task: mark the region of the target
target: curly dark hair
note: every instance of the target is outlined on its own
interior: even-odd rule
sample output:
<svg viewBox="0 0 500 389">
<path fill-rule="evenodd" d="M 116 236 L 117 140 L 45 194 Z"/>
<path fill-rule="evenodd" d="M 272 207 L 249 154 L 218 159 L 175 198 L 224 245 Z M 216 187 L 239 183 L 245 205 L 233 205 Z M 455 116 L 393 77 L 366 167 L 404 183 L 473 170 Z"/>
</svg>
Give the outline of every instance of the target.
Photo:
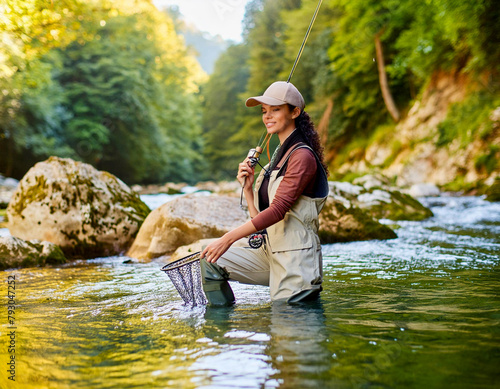
<svg viewBox="0 0 500 389">
<path fill-rule="evenodd" d="M 321 144 L 319 135 L 308 113 L 302 110 L 299 116 L 295 120 L 295 125 L 297 129 L 299 129 L 304 136 L 307 144 L 312 148 L 318 157 L 327 175 L 329 174 L 327 165 L 324 160 L 324 148 Z M 294 106 L 288 103 L 291 112 L 294 110 Z"/>
</svg>

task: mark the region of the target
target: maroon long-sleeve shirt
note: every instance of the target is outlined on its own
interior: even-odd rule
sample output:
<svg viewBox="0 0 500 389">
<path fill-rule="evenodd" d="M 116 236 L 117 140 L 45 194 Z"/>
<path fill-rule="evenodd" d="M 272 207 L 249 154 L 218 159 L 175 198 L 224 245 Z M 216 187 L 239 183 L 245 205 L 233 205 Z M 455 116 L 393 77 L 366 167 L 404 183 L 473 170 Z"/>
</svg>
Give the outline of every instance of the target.
<svg viewBox="0 0 500 389">
<path fill-rule="evenodd" d="M 311 150 L 305 148 L 301 148 L 294 151 L 290 156 L 283 179 L 279 185 L 275 196 L 269 207 L 258 214 L 252 221 L 255 228 L 259 231 L 264 229 L 274 224 L 283 219 L 285 215 L 291 208 L 297 199 L 302 195 L 313 197 L 314 195 L 315 180 L 317 169 L 317 161 Z"/>
</svg>

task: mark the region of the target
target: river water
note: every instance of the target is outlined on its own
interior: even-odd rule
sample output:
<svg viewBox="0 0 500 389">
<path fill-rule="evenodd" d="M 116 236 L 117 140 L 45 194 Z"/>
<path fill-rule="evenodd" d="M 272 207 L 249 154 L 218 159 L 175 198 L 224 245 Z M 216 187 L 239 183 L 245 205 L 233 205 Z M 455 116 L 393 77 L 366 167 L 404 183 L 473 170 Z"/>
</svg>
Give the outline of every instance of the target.
<svg viewBox="0 0 500 389">
<path fill-rule="evenodd" d="M 124 256 L 73 262 L 59 267 L 22 269 L 4 272 L 0 351 L 0 387 L 45 388 L 445 388 L 499 388 L 500 381 L 500 203 L 489 203 L 477 197 L 442 197 L 421 199 L 434 211 L 435 217 L 422 222 L 398 222 L 397 240 L 324 245 L 324 290 L 318 302 L 295 307 L 270 303 L 267 288 L 232 284 L 238 303 L 230 308 L 185 307 L 167 276 L 158 269 L 164 264 L 159 261 L 143 264 L 130 261 Z M 15 276 L 16 285 L 15 340 L 15 385 L 7 379 L 8 360 L 7 285 L 7 276 Z"/>
</svg>

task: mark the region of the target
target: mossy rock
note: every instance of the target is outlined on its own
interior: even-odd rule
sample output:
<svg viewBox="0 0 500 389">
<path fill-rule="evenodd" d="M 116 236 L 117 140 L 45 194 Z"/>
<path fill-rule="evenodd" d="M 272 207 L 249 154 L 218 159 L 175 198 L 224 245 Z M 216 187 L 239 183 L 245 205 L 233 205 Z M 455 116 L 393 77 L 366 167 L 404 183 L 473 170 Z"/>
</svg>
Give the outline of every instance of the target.
<svg viewBox="0 0 500 389">
<path fill-rule="evenodd" d="M 171 195 L 176 195 L 181 194 L 183 193 L 179 190 L 171 187 L 168 187 L 166 191 L 166 194 Z"/>
<path fill-rule="evenodd" d="M 493 184 L 489 187 L 488 188 L 485 193 L 486 195 L 486 199 L 487 201 L 496 202 L 500 201 L 500 178 L 496 178 Z"/>
<path fill-rule="evenodd" d="M 9 204 L 7 211 L 8 219 L 8 227 L 12 235 L 26 240 L 37 239 L 52 242 L 60 246 L 68 257 L 90 258 L 120 254 L 126 251 L 129 247 L 150 210 L 131 189 L 115 176 L 107 172 L 99 171 L 87 164 L 67 159 L 52 157 L 46 161 L 38 163 L 28 171 L 21 181 Z"/>
<path fill-rule="evenodd" d="M 320 215 L 320 223 L 319 236 L 322 244 L 356 241 L 371 240 L 384 240 L 397 238 L 396 233 L 391 229 L 375 220 L 364 211 L 356 207 L 347 208 L 339 201 L 329 197 Z"/>
<path fill-rule="evenodd" d="M 416 199 L 408 194 L 405 194 L 387 185 L 388 181 L 381 178 L 375 178 L 371 176 L 367 176 L 367 178 L 358 179 L 356 182 L 362 185 L 353 185 L 346 182 L 329 182 L 331 196 L 342 202 L 344 205 L 349 206 L 353 205 L 360 208 L 375 219 L 388 219 L 397 221 L 402 220 L 421 221 L 433 216 L 432 211 L 423 205 Z"/>
<path fill-rule="evenodd" d="M 29 241 L 25 241 L 15 237 L 10 236 L 8 237 L 0 237 L 0 271 L 11 268 L 43 266 L 50 264 L 61 264 L 66 262 L 67 260 L 61 249 L 55 244 L 48 242 L 42 242 L 37 240 Z"/>
<path fill-rule="evenodd" d="M 424 206 L 417 200 L 411 196 L 397 191 L 392 191 L 390 192 L 391 202 L 387 203 L 383 202 L 368 207 L 369 213 L 376 219 L 388 219 L 396 221 L 404 220 L 421 221 L 433 216 L 432 210 Z"/>
</svg>

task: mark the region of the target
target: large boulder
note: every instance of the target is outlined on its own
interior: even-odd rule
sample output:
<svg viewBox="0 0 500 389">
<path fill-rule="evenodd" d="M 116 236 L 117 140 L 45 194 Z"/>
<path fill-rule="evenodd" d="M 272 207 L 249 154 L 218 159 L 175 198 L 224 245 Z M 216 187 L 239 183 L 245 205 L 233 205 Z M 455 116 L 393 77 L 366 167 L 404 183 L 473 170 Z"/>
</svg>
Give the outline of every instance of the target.
<svg viewBox="0 0 500 389">
<path fill-rule="evenodd" d="M 126 254 L 130 257 L 140 259 L 150 259 L 172 253 L 180 246 L 188 245 L 201 239 L 216 238 L 246 222 L 248 218 L 246 213 L 239 206 L 239 199 L 225 196 L 206 196 L 186 195 L 168 202 L 152 211 L 144 222 L 131 248 Z"/>
<path fill-rule="evenodd" d="M 330 190 L 330 195 L 347 207 L 353 205 L 365 211 L 375 219 L 406 220 L 418 221 L 426 219 L 434 215 L 429 208 L 424 206 L 417 200 L 408 194 L 403 193 L 396 189 L 391 187 L 386 178 L 382 176 L 367 175 L 354 180 L 352 184 L 345 182 L 329 182 Z"/>
<path fill-rule="evenodd" d="M 90 165 L 68 159 L 52 157 L 45 161 L 38 163 L 28 171 L 21 181 L 7 208 L 8 227 L 12 235 L 25 240 L 38 239 L 58 244 L 67 256 L 89 258 L 112 255 L 124 252 L 128 248 L 150 210 L 128 186 L 112 174 L 97 170 Z"/>
<path fill-rule="evenodd" d="M 65 263 L 66 259 L 61 249 L 56 245 L 52 243 L 38 240 L 27 241 L 11 236 L 6 237 L 0 237 L 0 270 L 4 270 L 9 268 L 28 267 L 41 266 L 47 264 L 58 264 Z"/>
<path fill-rule="evenodd" d="M 339 200 L 329 196 L 319 218 L 320 225 L 319 232 L 320 239 L 323 244 L 354 241 L 369 240 L 375 239 L 380 240 L 398 238 L 393 230 L 375 220 L 369 215 L 358 207 L 352 206 L 347 207 Z"/>
<path fill-rule="evenodd" d="M 179 247 L 175 251 L 170 257 L 166 257 L 170 263 L 188 256 L 194 253 L 202 251 L 205 247 L 217 239 L 218 238 L 212 238 L 210 239 L 202 239 L 198 241 L 188 245 Z M 232 248 L 237 247 L 249 247 L 248 238 L 243 238 L 233 243 Z"/>
<path fill-rule="evenodd" d="M 188 245 L 178 247 L 171 256 L 166 256 L 166 259 L 168 259 L 168 263 L 170 263 L 188 256 L 201 251 L 209 244 L 216 240 L 218 238 L 211 238 L 209 239 L 202 239 Z M 235 245 L 231 246 L 235 248 Z"/>
</svg>

